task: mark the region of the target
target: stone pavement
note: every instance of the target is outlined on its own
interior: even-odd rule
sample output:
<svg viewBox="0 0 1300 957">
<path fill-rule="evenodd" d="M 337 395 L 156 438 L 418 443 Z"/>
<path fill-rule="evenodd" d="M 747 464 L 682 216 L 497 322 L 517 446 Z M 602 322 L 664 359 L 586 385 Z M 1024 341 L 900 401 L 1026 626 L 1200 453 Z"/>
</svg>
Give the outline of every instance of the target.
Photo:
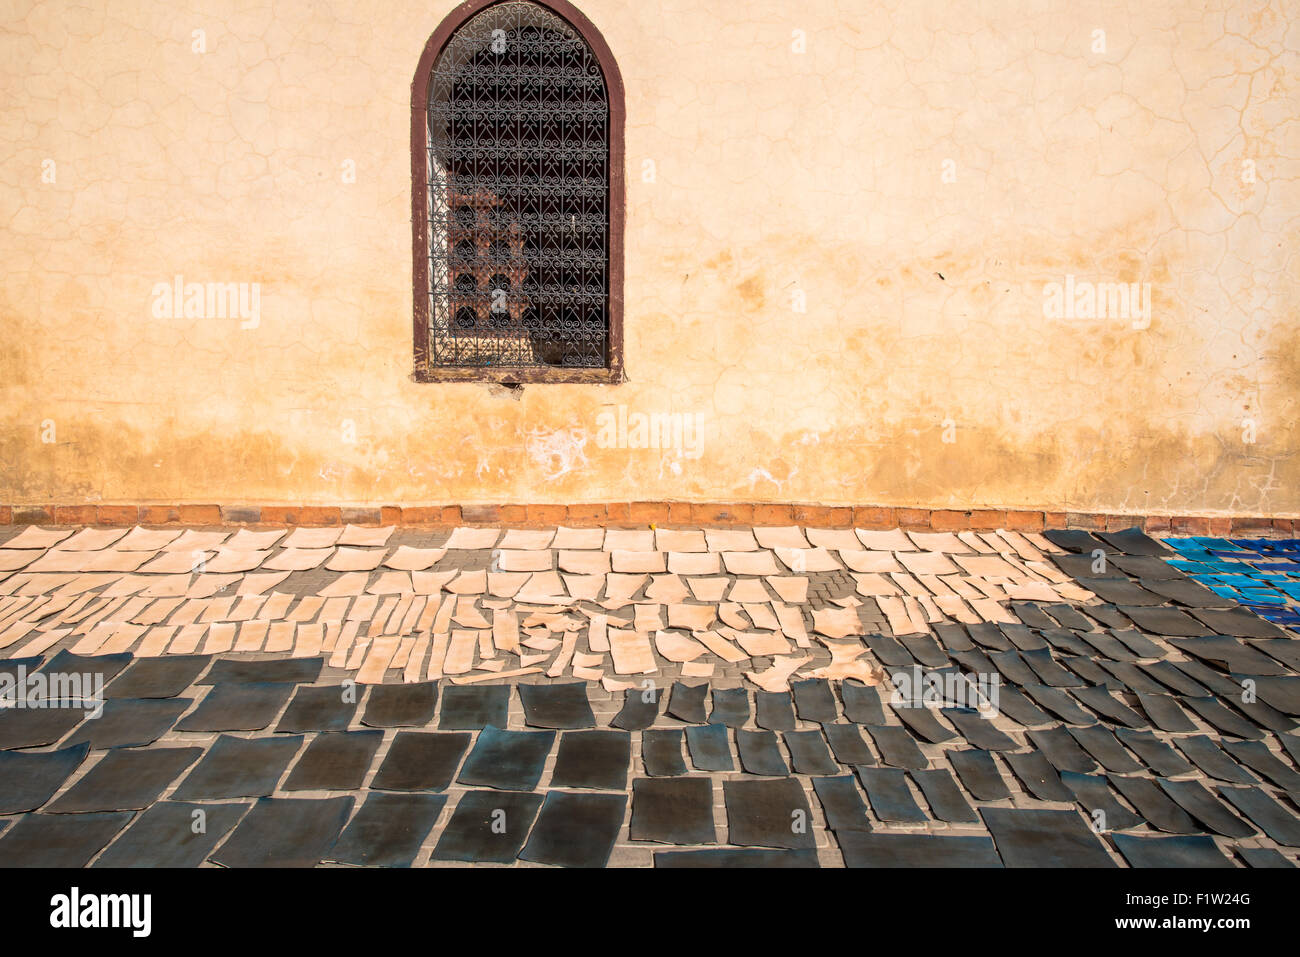
<svg viewBox="0 0 1300 957">
<path fill-rule="evenodd" d="M 523 864 L 598 866 L 1167 865 L 1294 866 L 1300 845 L 1299 646 L 1300 543 L 1285 540 L 1151 539 L 1138 532 L 917 533 L 813 529 L 346 528 L 16 529 L 0 547 L 0 696 L 11 699 L 0 715 L 0 865 Z M 102 677 L 103 716 L 87 718 L 84 707 L 29 707 L 46 695 L 97 698 Z"/>
</svg>

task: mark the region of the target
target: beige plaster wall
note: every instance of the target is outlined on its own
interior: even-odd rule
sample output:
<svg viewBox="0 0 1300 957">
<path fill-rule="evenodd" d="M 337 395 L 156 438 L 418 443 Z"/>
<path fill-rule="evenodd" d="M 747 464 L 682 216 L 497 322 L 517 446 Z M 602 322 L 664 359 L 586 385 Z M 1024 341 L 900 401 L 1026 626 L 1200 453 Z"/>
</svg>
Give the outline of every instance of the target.
<svg viewBox="0 0 1300 957">
<path fill-rule="evenodd" d="M 363 2 L 2 2 L 0 21 L 0 502 L 445 503 L 673 500 L 1300 514 L 1299 202 L 1298 2 L 946 0 L 579 0 L 616 55 L 627 87 L 626 384 L 529 386 L 513 397 L 480 385 L 411 382 L 409 87 L 419 54 L 451 0 Z M 1080 282 L 1150 283 L 1151 320 L 1045 318 L 1044 287 L 1070 275 Z M 260 284 L 260 320 L 155 318 L 152 289 L 174 279 Z M 635 448 L 637 417 L 658 413 L 691 426 L 674 449 Z M 623 406 L 634 429 L 629 440 L 601 431 Z"/>
</svg>

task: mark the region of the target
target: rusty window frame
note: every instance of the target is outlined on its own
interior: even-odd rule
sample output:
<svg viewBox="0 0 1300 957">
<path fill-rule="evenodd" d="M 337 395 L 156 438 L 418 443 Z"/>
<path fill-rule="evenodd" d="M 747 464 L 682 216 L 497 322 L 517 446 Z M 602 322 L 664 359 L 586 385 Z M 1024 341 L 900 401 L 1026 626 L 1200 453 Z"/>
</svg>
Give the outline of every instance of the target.
<svg viewBox="0 0 1300 957">
<path fill-rule="evenodd" d="M 490 7 L 512 0 L 468 0 L 450 13 L 429 38 L 419 61 L 412 85 L 411 111 L 414 381 L 421 382 L 600 383 L 613 384 L 624 381 L 623 342 L 623 304 L 625 197 L 624 144 L 625 106 L 622 78 L 608 45 L 595 26 L 567 0 L 528 0 L 565 20 L 583 39 L 595 57 L 604 76 L 609 115 L 608 143 L 607 330 L 606 363 L 604 367 L 534 366 L 442 366 L 431 363 L 428 130 L 428 103 L 432 71 L 441 53 L 460 27 Z"/>
</svg>

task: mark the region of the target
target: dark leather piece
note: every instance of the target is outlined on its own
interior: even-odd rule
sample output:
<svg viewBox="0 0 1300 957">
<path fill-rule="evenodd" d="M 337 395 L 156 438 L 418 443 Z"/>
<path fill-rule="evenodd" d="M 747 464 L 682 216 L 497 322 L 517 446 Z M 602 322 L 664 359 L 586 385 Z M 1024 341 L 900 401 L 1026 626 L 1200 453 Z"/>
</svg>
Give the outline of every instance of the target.
<svg viewBox="0 0 1300 957">
<path fill-rule="evenodd" d="M 694 767 L 700 771 L 731 771 L 735 769 L 728 739 L 728 729 L 722 725 L 693 725 L 685 729 L 687 745 Z"/>
<path fill-rule="evenodd" d="M 1257 779 L 1234 761 L 1230 756 L 1223 752 L 1214 740 L 1204 735 L 1194 735 L 1172 739 L 1178 748 L 1205 774 L 1220 781 L 1246 785 L 1258 784 Z"/>
<path fill-rule="evenodd" d="M 889 725 L 864 725 L 882 759 L 883 763 L 895 768 L 918 769 L 929 767 L 929 761 L 921 751 L 916 742 L 903 728 Z"/>
<path fill-rule="evenodd" d="M 1007 867 L 1075 867 L 1096 868 L 1116 866 L 1099 839 L 1075 811 L 1033 810 L 984 807 L 980 812 L 992 836 L 999 854 Z"/>
<path fill-rule="evenodd" d="M 654 856 L 655 869 L 670 868 L 699 868 L 720 869 L 753 868 L 808 869 L 818 868 L 820 865 L 815 851 L 810 849 L 800 850 L 738 849 L 721 848 L 695 851 L 656 852 Z"/>
<path fill-rule="evenodd" d="M 792 778 L 765 780 L 728 780 L 723 783 L 728 829 L 728 844 L 740 846 L 754 846 L 813 850 L 815 846 L 811 811 L 801 784 Z"/>
<path fill-rule="evenodd" d="M 140 810 L 152 804 L 173 781 L 200 757 L 202 749 L 198 747 L 136 749 L 112 749 L 67 791 L 48 806 L 47 811 L 58 813 L 79 813 L 109 811 Z"/>
<path fill-rule="evenodd" d="M 1072 792 L 1089 821 L 1097 823 L 1106 831 L 1122 830 L 1139 826 L 1145 823 L 1143 819 L 1120 804 L 1113 794 L 1105 776 L 1063 771 L 1060 775 L 1062 783 Z M 1099 810 L 1103 816 L 1099 822 L 1095 815 Z"/>
<path fill-rule="evenodd" d="M 1055 727 L 1028 731 L 1027 735 L 1036 747 L 1057 771 L 1071 771 L 1079 773 L 1086 773 L 1095 769 L 1097 765 L 1093 758 L 1081 748 L 1064 726 L 1059 725 Z"/>
<path fill-rule="evenodd" d="M 537 787 L 544 765 L 555 739 L 555 731 L 522 732 L 504 731 L 489 726 L 481 731 L 457 778 L 458 783 L 516 791 L 532 791 Z"/>
<path fill-rule="evenodd" d="M 356 790 L 361 787 L 374 756 L 383 740 L 383 732 L 379 730 L 360 730 L 354 731 L 322 733 L 315 736 L 294 766 L 284 784 L 284 790 Z"/>
<path fill-rule="evenodd" d="M 508 724 L 508 709 L 511 689 L 509 685 L 471 685 L 463 686 L 449 685 L 442 690 L 438 725 L 440 730 L 479 730 L 487 727 L 502 728 Z"/>
<path fill-rule="evenodd" d="M 1068 732 L 1105 770 L 1115 773 L 1140 773 L 1143 766 L 1127 752 L 1106 726 L 1099 724 L 1090 726 L 1068 728 Z"/>
<path fill-rule="evenodd" d="M 991 839 L 981 836 L 937 836 L 933 835 L 866 833 L 859 831 L 837 831 L 835 835 L 847 868 L 888 868 L 911 867 L 944 868 L 999 868 L 1002 864 Z"/>
<path fill-rule="evenodd" d="M 835 699 L 828 681 L 823 678 L 791 681 L 791 688 L 798 717 L 803 720 L 821 723 L 836 721 L 839 717 Z"/>
<path fill-rule="evenodd" d="M 211 663 L 211 655 L 167 655 L 159 657 L 138 658 L 104 688 L 105 698 L 169 698 L 177 696 L 193 683 Z"/>
<path fill-rule="evenodd" d="M 418 855 L 422 844 L 431 832 L 446 801 L 446 795 L 426 793 L 370 793 L 330 851 L 324 856 L 325 860 L 356 865 L 395 867 L 410 867 Z"/>
<path fill-rule="evenodd" d="M 355 685 L 347 689 L 340 686 L 301 686 L 297 688 L 292 699 L 276 727 L 276 732 L 298 733 L 315 731 L 320 732 L 344 731 L 350 725 L 357 708 Z"/>
<path fill-rule="evenodd" d="M 92 813 L 71 815 L 55 814 L 27 814 L 0 834 L 0 868 L 83 868 L 133 819 L 132 811 L 109 813 Z"/>
<path fill-rule="evenodd" d="M 323 799 L 260 798 L 243 818 L 228 839 L 209 859 L 226 867 L 313 867 L 326 856 L 336 841 L 353 807 L 354 798 L 346 796 Z"/>
<path fill-rule="evenodd" d="M 170 800 L 156 803 L 143 812 L 131 825 L 95 862 L 94 867 L 123 868 L 191 868 L 200 866 L 251 807 L 251 803 L 190 804 Z M 203 826 L 195 831 L 199 820 Z"/>
<path fill-rule="evenodd" d="M 606 866 L 624 819 L 628 799 L 626 794 L 574 793 L 550 790 L 519 858 L 523 860 L 565 867 L 598 868 Z"/>
<path fill-rule="evenodd" d="M 642 759 L 646 774 L 653 777 L 668 777 L 688 774 L 688 770 L 682 755 L 682 746 L 683 732 L 679 729 L 665 729 L 642 731 L 641 746 Z"/>
<path fill-rule="evenodd" d="M 1118 739 L 1127 747 L 1138 755 L 1141 760 L 1159 776 L 1175 776 L 1191 772 L 1193 768 L 1186 760 L 1171 747 L 1151 732 L 1117 728 L 1115 732 Z"/>
<path fill-rule="evenodd" d="M 324 663 L 324 657 L 256 660 L 247 660 L 219 657 L 213 663 L 209 671 L 196 684 L 214 684 L 248 682 L 265 683 L 291 683 L 312 684 L 318 679 Z"/>
<path fill-rule="evenodd" d="M 822 730 L 834 754 L 835 761 L 844 766 L 861 765 L 874 766 L 877 760 L 870 747 L 862 736 L 859 727 L 854 724 L 836 722 L 824 724 Z"/>
<path fill-rule="evenodd" d="M 194 711 L 183 717 L 175 727 L 176 731 L 197 732 L 252 731 L 265 729 L 285 705 L 296 686 L 292 683 L 274 682 L 236 682 L 214 684 Z"/>
<path fill-rule="evenodd" d="M 581 730 L 561 733 L 557 756 L 550 782 L 552 788 L 577 788 L 622 791 L 626 789 L 631 762 L 631 736 L 629 732 L 617 730 Z"/>
<path fill-rule="evenodd" d="M 776 731 L 791 731 L 796 727 L 796 720 L 793 708 L 793 700 L 789 692 L 774 692 L 758 691 L 756 694 L 755 721 L 760 728 Z"/>
<path fill-rule="evenodd" d="M 660 712 L 660 692 L 658 688 L 648 689 L 630 688 L 625 690 L 624 703 L 621 710 L 611 721 L 611 726 L 628 731 L 643 730 L 652 727 Z"/>
<path fill-rule="evenodd" d="M 935 818 L 949 823 L 973 822 L 978 823 L 979 819 L 974 810 L 962 794 L 949 772 L 943 769 L 913 770 L 910 775 L 920 789 L 931 809 Z"/>
<path fill-rule="evenodd" d="M 1117 848 L 1132 868 L 1234 868 L 1232 862 L 1219 850 L 1212 837 L 1201 835 L 1162 837 L 1141 837 L 1116 833 L 1113 838 Z"/>
<path fill-rule="evenodd" d="M 145 747 L 156 741 L 170 730 L 193 702 L 186 698 L 106 699 L 102 714 L 98 719 L 87 718 L 64 742 L 65 746 L 87 743 L 95 750 L 125 747 Z"/>
<path fill-rule="evenodd" d="M 1201 830 L 1189 814 L 1174 802 L 1149 778 L 1114 775 L 1107 778 L 1110 782 L 1152 827 L 1171 833 L 1195 833 Z"/>
<path fill-rule="evenodd" d="M 837 832 L 847 830 L 870 831 L 871 827 L 866 805 L 852 775 L 841 775 L 830 777 L 813 777 L 812 782 L 816 796 L 822 807 L 828 827 Z"/>
<path fill-rule="evenodd" d="M 1233 838 L 1245 838 L 1257 833 L 1256 829 L 1233 814 L 1202 785 L 1197 781 L 1175 781 L 1167 779 L 1158 779 L 1158 784 L 1171 799 L 1208 830 Z"/>
<path fill-rule="evenodd" d="M 1215 790 L 1241 814 L 1258 826 L 1271 840 L 1289 847 L 1300 847 L 1300 817 L 1271 798 L 1260 788 L 1240 788 L 1221 786 Z"/>
<path fill-rule="evenodd" d="M 713 807 L 713 787 L 710 779 L 702 777 L 677 778 L 638 778 L 633 780 L 630 840 L 684 845 L 717 843 Z"/>
<path fill-rule="evenodd" d="M 979 801 L 996 801 L 1009 799 L 1010 793 L 990 751 L 978 749 L 964 750 L 951 749 L 946 752 L 946 756 L 964 786 Z"/>
<path fill-rule="evenodd" d="M 713 688 L 711 693 L 712 707 L 707 723 L 722 724 L 734 729 L 742 728 L 749 719 L 750 711 L 748 692 L 744 688 L 728 689 Z"/>
<path fill-rule="evenodd" d="M 707 684 L 691 686 L 679 681 L 673 683 L 670 692 L 666 712 L 668 716 L 690 724 L 702 724 L 706 722 L 706 701 L 709 689 Z"/>
<path fill-rule="evenodd" d="M 783 737 L 786 748 L 790 753 L 793 770 L 799 774 L 831 775 L 839 773 L 840 768 L 832 757 L 822 733 L 815 730 L 786 732 Z M 873 760 L 867 763 L 875 764 Z"/>
<path fill-rule="evenodd" d="M 1041 753 L 1034 751 L 1021 754 L 1003 752 L 1003 757 L 1026 790 L 1039 799 L 1046 801 L 1073 802 L 1073 795 L 1062 785 L 1058 773 Z"/>
<path fill-rule="evenodd" d="M 518 689 L 523 708 L 525 724 L 530 727 L 565 730 L 595 728 L 595 718 L 591 708 L 587 692 L 587 682 L 580 681 L 560 684 L 519 684 Z"/>
<path fill-rule="evenodd" d="M 420 683 L 375 685 L 370 688 L 361 722 L 369 727 L 382 728 L 423 728 L 434 720 L 438 698 L 439 686 L 437 681 L 419 682 Z"/>
<path fill-rule="evenodd" d="M 462 795 L 431 854 L 431 859 L 463 861 L 478 863 L 510 863 L 516 860 L 543 801 L 543 796 L 537 793 L 488 790 L 474 790 Z"/>
<path fill-rule="evenodd" d="M 469 747 L 472 736 L 470 732 L 433 732 L 399 731 L 395 736 L 386 755 L 370 785 L 371 788 L 400 791 L 445 790 L 454 779 L 462 758 Z"/>
<path fill-rule="evenodd" d="M 303 736 L 287 736 L 250 739 L 222 734 L 210 747 L 199 762 L 181 782 L 171 796 L 174 801 L 213 801 L 270 796 L 302 745 Z"/>
<path fill-rule="evenodd" d="M 1185 733 L 1194 732 L 1197 726 L 1178 705 L 1177 700 L 1172 696 L 1165 694 L 1145 694 L 1138 691 L 1137 696 L 1139 705 L 1154 726 L 1160 730 L 1171 733 Z"/>
<path fill-rule="evenodd" d="M 37 753 L 0 752 L 0 814 L 5 815 L 32 811 L 42 807 L 80 766 L 89 752 L 89 745 L 83 744 L 51 752 Z"/>
<path fill-rule="evenodd" d="M 885 721 L 880 695 L 876 687 L 866 685 L 853 680 L 845 680 L 840 687 L 843 699 L 846 719 L 857 724 L 868 724 L 883 725 Z"/>
<path fill-rule="evenodd" d="M 749 731 L 741 729 L 735 732 L 741 766 L 745 773 L 767 776 L 786 776 L 790 773 L 777 742 L 776 732 L 767 731 Z"/>
<path fill-rule="evenodd" d="M 857 766 L 854 770 L 867 794 L 872 811 L 878 819 L 885 822 L 906 823 L 926 823 L 929 819 L 916 802 L 907 784 L 906 773 L 900 769 Z"/>
</svg>

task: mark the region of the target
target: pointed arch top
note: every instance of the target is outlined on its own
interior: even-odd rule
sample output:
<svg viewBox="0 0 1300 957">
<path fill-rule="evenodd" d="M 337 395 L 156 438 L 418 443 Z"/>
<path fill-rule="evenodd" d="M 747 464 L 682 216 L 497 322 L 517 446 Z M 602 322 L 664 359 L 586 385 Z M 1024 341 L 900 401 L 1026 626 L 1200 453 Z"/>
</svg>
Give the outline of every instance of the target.
<svg viewBox="0 0 1300 957">
<path fill-rule="evenodd" d="M 413 78 L 411 92 L 411 136 L 412 182 L 414 380 L 419 381 L 480 381 L 616 383 L 624 381 L 623 330 L 623 301 L 625 198 L 624 142 L 625 96 L 621 74 L 609 46 L 595 25 L 568 0 L 526 0 L 560 17 L 580 35 L 596 59 L 604 80 L 609 113 L 608 136 L 608 181 L 607 354 L 604 368 L 572 368 L 561 366 L 530 369 L 495 370 L 491 368 L 453 369 L 433 366 L 430 348 L 430 281 L 428 108 L 434 66 L 458 30 L 479 14 L 511 0 L 466 0 L 447 15 L 426 42 Z"/>
</svg>

